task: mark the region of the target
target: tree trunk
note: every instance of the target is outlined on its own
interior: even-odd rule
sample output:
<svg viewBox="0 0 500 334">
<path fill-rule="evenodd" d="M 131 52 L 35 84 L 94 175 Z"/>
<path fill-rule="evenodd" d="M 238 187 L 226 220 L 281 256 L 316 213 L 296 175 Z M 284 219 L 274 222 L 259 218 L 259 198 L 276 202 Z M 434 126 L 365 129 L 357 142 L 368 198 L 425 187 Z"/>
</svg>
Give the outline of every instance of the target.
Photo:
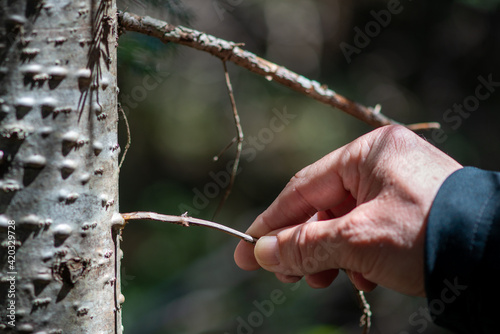
<svg viewBox="0 0 500 334">
<path fill-rule="evenodd" d="M 121 254 L 119 243 L 122 220 L 118 213 L 118 168 L 116 58 L 116 0 L 0 0 L 0 277 L 0 333 L 122 333 L 121 327 L 119 269 Z"/>
</svg>

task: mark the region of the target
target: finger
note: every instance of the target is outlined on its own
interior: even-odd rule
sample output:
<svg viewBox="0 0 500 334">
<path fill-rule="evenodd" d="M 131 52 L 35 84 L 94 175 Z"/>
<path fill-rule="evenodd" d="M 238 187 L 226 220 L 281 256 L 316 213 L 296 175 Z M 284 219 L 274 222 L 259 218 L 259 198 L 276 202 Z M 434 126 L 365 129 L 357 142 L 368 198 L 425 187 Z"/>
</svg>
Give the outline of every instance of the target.
<svg viewBox="0 0 500 334">
<path fill-rule="evenodd" d="M 344 189 L 343 181 L 338 172 L 339 157 L 342 153 L 338 150 L 326 156 L 317 162 L 303 169 L 294 176 L 275 200 L 266 211 L 261 214 L 246 232 L 255 236 L 263 236 L 274 230 L 288 226 L 304 223 L 317 212 L 333 208 L 344 202 L 350 193 Z"/>
<path fill-rule="evenodd" d="M 303 276 L 299 276 L 287 275 L 278 273 L 274 274 L 276 275 L 277 279 L 284 283 L 295 283 L 301 280 Z"/>
<path fill-rule="evenodd" d="M 374 232 L 371 221 L 379 215 L 380 209 L 375 201 L 364 204 L 342 217 L 325 221 L 314 221 L 281 230 L 276 236 L 264 236 L 257 241 L 254 250 L 254 255 L 259 265 L 269 271 L 294 275 L 306 275 L 313 274 L 327 270 L 343 268 L 363 273 L 372 272 L 373 268 L 380 258 L 379 243 L 373 241 L 379 238 L 378 234 Z"/>
<path fill-rule="evenodd" d="M 241 269 L 246 270 L 256 270 L 260 268 L 260 266 L 256 260 L 254 254 L 254 245 L 242 240 L 237 246 L 234 253 L 234 261 Z"/>
<path fill-rule="evenodd" d="M 305 276 L 307 282 L 309 286 L 316 289 L 329 287 L 330 285 L 338 275 L 339 271 L 338 269 L 333 269 L 325 271 L 314 274 L 308 275 Z"/>
<path fill-rule="evenodd" d="M 354 285 L 358 290 L 366 292 L 370 292 L 376 288 L 377 284 L 370 281 L 364 278 L 364 277 L 361 273 L 348 270 L 346 270 L 346 272 L 349 278 Z"/>
<path fill-rule="evenodd" d="M 240 241 L 234 253 L 234 260 L 239 267 L 244 270 L 258 270 L 260 267 L 254 256 L 254 246 L 244 241 Z M 323 211 L 319 212 L 311 217 L 308 222 L 312 221 L 327 220 L 340 217 L 352 211 L 356 206 L 356 201 L 350 193 L 341 204 L 336 207 Z M 267 235 L 275 235 L 285 228 L 282 228 L 271 232 Z"/>
<path fill-rule="evenodd" d="M 350 212 L 355 208 L 357 203 L 352 194 L 349 194 L 344 201 L 335 207 L 328 209 L 324 211 L 318 212 L 316 220 L 328 220 L 340 217 L 345 215 Z"/>
<path fill-rule="evenodd" d="M 254 254 L 259 265 L 269 271 L 291 275 L 303 275 L 312 274 L 331 269 L 342 268 L 341 255 L 342 243 L 336 230 L 337 220 L 332 220 L 328 221 L 323 221 L 311 222 L 283 230 L 275 236 L 264 236 L 258 240 L 254 250 Z M 345 254 L 349 254 L 350 251 L 344 247 Z"/>
<path fill-rule="evenodd" d="M 260 268 L 259 264 L 256 260 L 254 254 L 254 245 L 250 244 L 245 241 L 240 241 L 236 248 L 233 256 L 236 264 L 243 270 L 256 270 Z M 272 236 L 277 234 L 283 229 L 279 229 L 270 232 L 267 236 Z"/>
</svg>

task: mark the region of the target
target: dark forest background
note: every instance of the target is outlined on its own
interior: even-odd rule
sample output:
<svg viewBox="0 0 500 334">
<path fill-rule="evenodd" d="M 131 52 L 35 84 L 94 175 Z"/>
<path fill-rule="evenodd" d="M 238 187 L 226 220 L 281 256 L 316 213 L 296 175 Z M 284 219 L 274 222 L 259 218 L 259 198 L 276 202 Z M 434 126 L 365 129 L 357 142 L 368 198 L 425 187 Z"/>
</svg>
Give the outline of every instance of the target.
<svg viewBox="0 0 500 334">
<path fill-rule="evenodd" d="M 403 123 L 435 121 L 442 123 L 444 133 L 422 132 L 423 136 L 463 164 L 500 171 L 500 10 L 497 1 L 464 0 L 460 1 L 404 0 L 399 1 L 281 0 L 220 0 L 148 1 L 123 0 L 118 2 L 121 9 L 183 25 L 232 41 L 245 43 L 245 48 L 267 59 L 327 85 L 344 96 L 369 106 L 381 105 L 383 113 Z M 285 286 L 265 271 L 245 272 L 237 268 L 232 257 L 237 240 L 216 231 L 149 222 L 131 222 L 124 231 L 122 273 L 125 334 L 194 333 L 262 333 L 335 334 L 362 333 L 357 323 L 361 313 L 353 290 L 343 274 L 326 290 L 312 290 L 305 283 Z M 170 43 L 166 45 L 144 35 L 127 33 L 119 39 L 119 73 L 120 99 L 130 122 L 132 145 L 121 171 L 120 184 L 121 212 L 152 211 L 168 214 L 181 214 L 187 210 L 190 215 L 210 220 L 223 194 L 222 187 L 213 187 L 215 175 L 222 175 L 234 157 L 234 146 L 215 163 L 212 158 L 236 135 L 221 61 L 207 54 Z M 215 221 L 243 230 L 268 206 L 296 171 L 372 129 L 360 121 L 233 65 L 228 65 L 246 140 L 240 169 L 231 196 Z M 367 295 L 374 313 L 371 333 L 447 333 L 429 322 L 424 299 L 404 296 L 380 287 Z M 374 14 L 397 5 L 398 11 L 380 31 L 374 30 L 365 46 L 359 43 L 358 31 L 376 22 Z M 481 78 L 499 83 L 491 88 L 490 96 L 474 104 L 477 86 L 482 83 Z M 270 130 L 273 119 L 285 112 L 295 117 L 275 131 Z M 359 48 L 348 60 L 340 47 L 347 44 Z M 453 105 L 465 104 L 471 112 L 458 113 Z M 122 149 L 126 139 L 123 120 L 121 126 Z"/>
</svg>

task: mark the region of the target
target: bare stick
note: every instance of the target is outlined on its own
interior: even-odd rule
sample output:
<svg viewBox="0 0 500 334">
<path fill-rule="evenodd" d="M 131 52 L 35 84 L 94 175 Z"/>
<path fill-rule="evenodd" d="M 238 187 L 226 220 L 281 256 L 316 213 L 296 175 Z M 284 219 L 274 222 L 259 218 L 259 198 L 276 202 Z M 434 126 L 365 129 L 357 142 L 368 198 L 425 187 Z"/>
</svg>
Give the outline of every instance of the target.
<svg viewBox="0 0 500 334">
<path fill-rule="evenodd" d="M 227 41 L 199 31 L 180 26 L 176 26 L 147 16 L 142 17 L 131 13 L 118 11 L 118 21 L 121 29 L 143 33 L 158 38 L 166 43 L 171 42 L 177 43 L 210 53 L 224 61 L 229 61 L 248 70 L 264 77 L 269 80 L 273 80 L 298 92 L 341 110 L 375 127 L 399 123 L 385 116 L 379 110 L 353 102 L 329 89 L 324 85 L 300 75 L 283 67 L 261 58 L 250 52 L 240 48 L 241 44 Z M 426 123 L 424 128 L 435 128 L 437 123 Z M 417 129 L 413 125 L 413 130 Z"/>
<path fill-rule="evenodd" d="M 370 330 L 371 326 L 371 318 L 372 314 L 370 305 L 366 299 L 364 292 L 360 290 L 356 287 L 352 281 L 351 280 L 351 285 L 356 292 L 356 293 L 360 308 L 361 308 L 363 313 L 361 317 L 360 318 L 360 324 L 359 322 L 360 327 L 363 327 L 363 331 L 362 334 L 368 334 Z M 340 269 L 343 271 L 349 276 L 349 275 L 348 271 L 342 268 Z"/>
<path fill-rule="evenodd" d="M 407 128 L 414 131 L 418 130 L 422 130 L 439 129 L 440 127 L 440 123 L 436 122 L 428 122 L 426 123 L 418 123 L 406 125 Z"/>
<path fill-rule="evenodd" d="M 213 161 L 218 161 L 223 154 L 237 141 L 237 137 L 234 137 L 229 144 L 224 147 L 217 155 L 213 157 Z"/>
<path fill-rule="evenodd" d="M 127 134 L 127 142 L 123 152 L 121 160 L 119 164 L 119 171 L 124 161 L 129 148 L 131 144 L 131 133 L 127 117 L 120 103 L 118 103 L 118 109 L 122 114 L 125 122 Z"/>
<path fill-rule="evenodd" d="M 152 212 L 134 212 L 130 213 L 124 213 L 120 215 L 127 221 L 132 220 L 152 220 L 166 222 L 184 226 L 202 226 L 210 228 L 224 232 L 228 234 L 239 238 L 243 240 L 252 244 L 256 243 L 258 239 L 247 234 L 236 230 L 221 224 L 209 221 L 196 218 L 190 217 L 185 214 L 181 216 L 164 215 Z"/>
<path fill-rule="evenodd" d="M 233 187 L 235 178 L 239 165 L 243 142 L 244 134 L 240 122 L 239 114 L 238 113 L 229 74 L 227 70 L 226 62 L 222 61 L 223 65 L 225 77 L 226 84 L 230 100 L 233 113 L 233 116 L 237 132 L 236 142 L 237 144 L 237 149 L 230 178 L 230 182 L 226 189 L 225 193 L 214 214 L 213 218 L 215 218 L 222 208 L 226 201 Z"/>
<path fill-rule="evenodd" d="M 360 305 L 363 310 L 363 314 L 360 319 L 360 326 L 363 326 L 363 334 L 368 334 L 371 326 L 371 314 L 372 316 L 370 305 L 367 301 L 365 297 L 364 292 L 356 288 L 360 302 Z"/>
</svg>

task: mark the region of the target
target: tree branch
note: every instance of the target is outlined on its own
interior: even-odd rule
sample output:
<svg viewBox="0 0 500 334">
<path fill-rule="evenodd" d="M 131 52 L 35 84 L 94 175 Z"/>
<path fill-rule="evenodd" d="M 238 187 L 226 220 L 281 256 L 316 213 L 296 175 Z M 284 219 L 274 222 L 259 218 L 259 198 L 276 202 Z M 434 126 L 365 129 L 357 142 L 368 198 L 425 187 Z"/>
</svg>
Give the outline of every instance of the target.
<svg viewBox="0 0 500 334">
<path fill-rule="evenodd" d="M 131 134 L 130 127 L 128 121 L 128 119 L 120 103 L 118 103 L 118 109 L 119 111 L 123 116 L 126 128 L 127 134 L 127 142 L 119 164 L 118 169 L 120 170 L 122 166 L 129 148 L 130 148 L 131 142 Z"/>
<path fill-rule="evenodd" d="M 258 239 L 247 234 L 236 230 L 221 224 L 213 222 L 187 216 L 187 214 L 180 216 L 165 215 L 152 212 L 133 212 L 131 213 L 125 213 L 121 214 L 121 215 L 125 221 L 132 220 L 152 220 L 166 222 L 184 226 L 202 226 L 218 230 L 239 238 L 243 240 L 252 244 L 256 243 Z"/>
<path fill-rule="evenodd" d="M 137 32 L 158 38 L 165 43 L 172 42 L 194 48 L 198 50 L 207 52 L 225 61 L 229 61 L 248 70 L 285 86 L 328 105 L 335 107 L 375 127 L 399 123 L 383 115 L 379 111 L 352 101 L 336 93 L 327 87 L 276 64 L 259 57 L 252 53 L 240 48 L 241 44 L 227 41 L 199 31 L 180 26 L 176 26 L 147 16 L 142 17 L 131 13 L 118 11 L 118 21 L 121 29 Z M 422 123 L 409 126 L 412 130 L 420 129 L 439 128 L 439 123 Z"/>
</svg>

